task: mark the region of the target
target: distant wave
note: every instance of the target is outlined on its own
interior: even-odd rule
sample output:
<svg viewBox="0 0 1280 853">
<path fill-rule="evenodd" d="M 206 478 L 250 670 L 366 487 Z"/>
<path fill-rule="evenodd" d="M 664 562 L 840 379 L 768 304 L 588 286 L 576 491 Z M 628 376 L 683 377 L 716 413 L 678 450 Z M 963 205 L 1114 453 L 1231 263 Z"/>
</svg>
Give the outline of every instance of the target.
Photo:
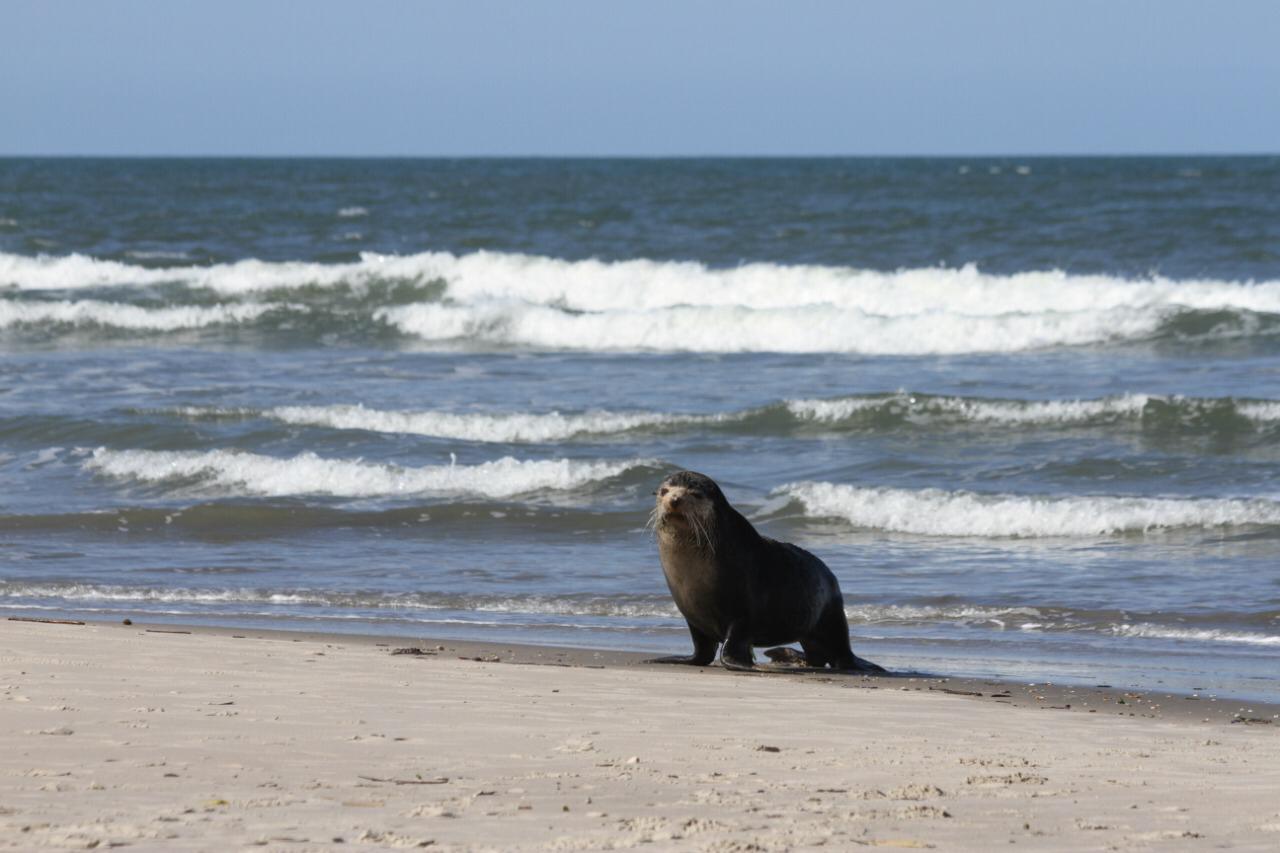
<svg viewBox="0 0 1280 853">
<path fill-rule="evenodd" d="M 1093 427 L 1130 426 L 1147 431 L 1175 433 L 1231 433 L 1273 427 L 1280 423 L 1280 401 L 1224 397 L 1195 397 L 1131 394 L 1089 399 L 1021 400 L 921 394 L 903 391 L 892 394 L 789 400 L 784 405 L 799 420 L 843 428 L 892 428 L 903 425 L 928 426 L 973 426 L 1002 428 L 1039 427 Z"/>
<path fill-rule="evenodd" d="M 396 411 L 372 409 L 359 405 L 334 405 L 330 406 L 282 406 L 262 410 L 188 407 L 177 410 L 177 414 L 197 418 L 241 417 L 263 417 L 291 424 L 327 427 L 335 429 L 418 435 L 483 442 L 518 443 L 545 443 L 561 441 L 577 436 L 615 434 L 646 427 L 669 426 L 702 422 L 710 417 L 643 412 L 636 413 L 593 411 L 578 414 L 544 413 L 464 413 L 421 411 Z"/>
<path fill-rule="evenodd" d="M 793 434 L 807 429 L 821 431 L 873 431 L 915 426 L 922 428 L 967 426 L 994 428 L 1121 426 L 1177 432 L 1232 432 L 1280 425 L 1280 401 L 1221 398 L 1191 398 L 1136 394 L 1094 399 L 1031 400 L 1001 399 L 921 394 L 902 391 L 818 399 L 800 398 L 724 413 L 623 412 L 598 410 L 575 413 L 545 412 L 513 412 L 501 413 L 385 410 L 347 404 L 320 406 L 283 406 L 263 409 L 189 406 L 160 412 L 193 419 L 264 418 L 290 424 L 499 443 L 551 443 L 579 438 L 608 436 L 640 430 L 710 428 L 766 434 Z"/>
<path fill-rule="evenodd" d="M 1106 419 L 1119 420 L 1140 416 L 1146 406 L 1153 398 L 1147 395 L 1127 395 L 1097 399 L 1048 400 L 1044 401 L 1006 400 L 900 393 L 892 395 L 841 397 L 829 399 L 801 399 L 787 401 L 786 406 L 795 417 L 822 423 L 842 423 L 865 415 L 898 416 L 907 419 L 1011 425 L 1080 424 Z"/>
<path fill-rule="evenodd" d="M 932 536 L 961 537 L 1081 537 L 1140 532 L 1170 528 L 1207 528 L 1280 524 L 1280 503 L 1259 499 L 1185 499 L 1100 496 L 1094 497 L 1039 497 L 925 489 L 862 488 L 844 484 L 811 482 L 786 485 L 777 494 L 798 502 L 809 517 L 839 518 L 858 528 Z"/>
<path fill-rule="evenodd" d="M 1052 347 L 1150 340 L 1198 341 L 1280 335 L 1280 281 L 1251 283 L 1216 280 L 1128 279 L 1047 271 L 1000 275 L 982 273 L 974 267 L 909 269 L 883 272 L 844 267 L 755 264 L 720 270 L 696 262 L 567 260 L 518 254 L 426 252 L 405 257 L 367 253 L 350 263 L 275 262 L 252 259 L 210 266 L 147 267 L 78 255 L 33 257 L 0 253 L 0 284 L 31 292 L 169 284 L 244 299 L 291 290 L 293 302 L 323 301 L 339 291 L 369 299 L 348 298 L 339 309 L 358 315 L 359 323 L 335 322 L 326 335 L 375 323 L 430 344 L 592 350 L 720 352 L 834 352 L 872 354 L 949 354 L 973 352 L 1014 352 Z M 408 286 L 383 299 L 378 288 Z"/>
<path fill-rule="evenodd" d="M 323 458 L 308 452 L 287 459 L 226 450 L 178 451 L 114 450 L 98 448 L 84 464 L 88 469 L 102 475 L 141 482 L 200 486 L 228 493 L 275 497 L 295 495 L 324 495 L 342 497 L 410 496 L 426 494 L 467 495 L 498 499 L 537 491 L 573 489 L 621 475 L 631 469 L 656 464 L 642 460 L 623 462 L 593 462 L 562 459 L 523 461 L 508 457 L 474 465 L 448 465 L 411 468 L 352 460 Z"/>
<path fill-rule="evenodd" d="M 334 430 L 356 430 L 474 442 L 521 444 L 606 441 L 636 433 L 699 431 L 796 437 L 924 431 L 975 430 L 988 432 L 1071 429 L 1087 429 L 1173 439 L 1206 437 L 1251 443 L 1270 442 L 1280 430 L 1280 401 L 1237 398 L 1194 398 L 1136 394 L 1094 399 L 1025 400 L 931 395 L 904 391 L 817 399 L 797 398 L 744 409 L 710 413 L 592 410 L 577 412 L 540 411 L 486 412 L 381 409 L 351 404 L 265 407 L 184 406 L 159 409 L 123 409 L 110 418 L 91 418 L 75 414 L 0 415 L 0 439 L 87 444 L 126 442 L 133 430 L 182 428 L 169 420 L 256 420 Z"/>
</svg>

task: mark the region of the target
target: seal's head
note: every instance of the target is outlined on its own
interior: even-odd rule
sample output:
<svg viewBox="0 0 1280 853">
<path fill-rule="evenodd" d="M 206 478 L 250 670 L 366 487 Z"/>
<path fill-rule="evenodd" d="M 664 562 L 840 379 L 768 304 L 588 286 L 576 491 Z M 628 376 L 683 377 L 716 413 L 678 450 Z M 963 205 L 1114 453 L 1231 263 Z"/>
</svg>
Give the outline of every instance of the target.
<svg viewBox="0 0 1280 853">
<path fill-rule="evenodd" d="M 697 544 L 714 550 L 717 508 L 726 501 L 717 484 L 710 477 L 691 471 L 679 471 L 666 477 L 655 492 L 655 506 L 652 517 L 653 525 L 660 537 L 692 538 Z"/>
</svg>

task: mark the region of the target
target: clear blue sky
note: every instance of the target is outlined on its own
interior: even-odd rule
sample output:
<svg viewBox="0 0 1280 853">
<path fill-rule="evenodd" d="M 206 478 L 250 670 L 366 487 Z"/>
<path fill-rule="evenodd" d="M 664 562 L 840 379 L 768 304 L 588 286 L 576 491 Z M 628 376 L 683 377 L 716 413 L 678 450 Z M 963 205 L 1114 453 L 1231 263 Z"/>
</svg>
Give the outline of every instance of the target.
<svg viewBox="0 0 1280 853">
<path fill-rule="evenodd" d="M 1275 0 L 887 0 L 880 2 L 756 2 L 752 0 L 528 0 L 451 2 L 285 0 L 3 0 L 0 4 L 0 154 L 525 155 L 1247 153 L 1280 151 L 1280 3 Z"/>
</svg>

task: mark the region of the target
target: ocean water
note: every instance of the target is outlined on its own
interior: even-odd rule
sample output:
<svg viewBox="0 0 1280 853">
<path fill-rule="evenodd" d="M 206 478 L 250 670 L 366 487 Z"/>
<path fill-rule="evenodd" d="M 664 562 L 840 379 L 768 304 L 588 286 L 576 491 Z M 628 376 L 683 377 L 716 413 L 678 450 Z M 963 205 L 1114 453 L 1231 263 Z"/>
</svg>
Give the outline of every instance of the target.
<svg viewBox="0 0 1280 853">
<path fill-rule="evenodd" d="M 678 652 L 689 640 L 666 591 L 646 520 L 656 482 L 678 467 L 708 472 L 762 531 L 818 552 L 840 577 L 857 652 L 895 669 L 1280 698 L 1280 159 L 1272 158 L 785 160 L 0 160 L 0 605 L 8 614 L 156 620 Z"/>
</svg>

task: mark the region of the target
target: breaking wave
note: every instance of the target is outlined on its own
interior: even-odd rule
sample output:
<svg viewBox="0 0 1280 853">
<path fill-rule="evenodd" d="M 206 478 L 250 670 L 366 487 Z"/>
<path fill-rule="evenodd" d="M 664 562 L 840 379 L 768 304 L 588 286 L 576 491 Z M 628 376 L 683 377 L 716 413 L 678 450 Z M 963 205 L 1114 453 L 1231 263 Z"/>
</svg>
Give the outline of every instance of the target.
<svg viewBox="0 0 1280 853">
<path fill-rule="evenodd" d="M 250 453 L 224 450 L 178 451 L 114 450 L 98 448 L 84 464 L 89 470 L 110 477 L 148 483 L 163 483 L 216 489 L 225 493 L 273 497 L 297 495 L 321 495 L 352 498 L 433 494 L 477 496 L 498 499 L 532 492 L 568 490 L 616 477 L 633 469 L 656 465 L 653 461 L 595 462 L 562 459 L 523 461 L 508 457 L 473 465 L 446 465 L 411 468 L 352 460 L 322 458 L 309 452 L 288 459 Z"/>
<path fill-rule="evenodd" d="M 1128 309 L 1072 314 L 1013 314 L 979 317 L 942 313 L 886 317 L 818 304 L 772 309 L 756 309 L 739 306 L 675 306 L 658 310 L 572 313 L 553 306 L 503 302 L 475 305 L 421 304 L 379 309 L 374 315 L 402 332 L 433 344 L 462 340 L 505 346 L 601 351 L 675 351 L 717 353 L 762 352 L 813 353 L 829 352 L 874 355 L 919 355 L 976 352 L 1010 352 L 1152 337 L 1165 319 L 1161 312 Z"/>
<path fill-rule="evenodd" d="M 897 416 L 907 419 L 938 419 L 956 422 L 1010 425 L 1078 424 L 1107 420 L 1122 420 L 1140 416 L 1153 397 L 1146 395 L 1131 395 L 1089 400 L 1050 400 L 1044 401 L 1002 400 L 898 393 L 893 395 L 861 396 L 826 399 L 803 399 L 787 401 L 787 409 L 798 418 L 823 423 L 849 422 L 863 415 Z"/>
<path fill-rule="evenodd" d="M 793 399 L 758 407 L 719 413 L 622 412 L 598 410 L 575 413 L 547 412 L 507 412 L 503 413 L 383 410 L 358 405 L 282 406 L 265 409 L 188 406 L 162 412 L 192 419 L 269 419 L 288 424 L 497 443 L 547 443 L 620 434 L 640 430 L 669 430 L 695 427 L 759 433 L 777 433 L 887 430 L 905 426 L 945 428 L 970 425 L 984 428 L 1095 427 L 1117 426 L 1174 433 L 1229 433 L 1271 428 L 1280 424 L 1280 401 L 1222 398 L 1192 398 L 1134 394 L 1095 399 L 1033 400 L 995 399 L 900 392 L 819 399 Z"/>
<path fill-rule="evenodd" d="M 932 536 L 959 537 L 1083 537 L 1142 532 L 1173 528 L 1209 528 L 1280 524 L 1280 503 L 1259 499 L 1184 499 L 1099 496 L 1095 497 L 1034 497 L 1002 494 L 988 495 L 960 491 L 866 488 L 823 482 L 807 482 L 780 487 L 778 494 L 799 503 L 808 517 L 841 519 L 858 528 Z"/>
<path fill-rule="evenodd" d="M 187 305 L 153 308 L 95 300 L 30 301 L 0 300 L 0 328 L 44 325 L 111 328 L 134 331 L 172 331 L 242 323 L 258 319 L 268 312 L 290 307 L 271 303 L 236 303 L 207 306 Z"/>
<path fill-rule="evenodd" d="M 1144 340 L 1200 341 L 1280 335 L 1280 280 L 1254 283 L 1213 280 L 1129 279 L 1048 271 L 1000 275 L 983 273 L 974 267 L 908 269 L 885 272 L 846 267 L 753 264 L 722 270 L 694 262 L 565 260 L 518 254 L 427 252 L 404 256 L 367 253 L 351 263 L 275 262 L 253 259 L 208 266 L 147 267 L 78 255 L 34 257 L 0 253 L 0 284 L 24 291 L 61 291 L 91 288 L 167 286 L 213 292 L 236 299 L 290 290 L 294 301 L 330 304 L 336 291 L 373 297 L 344 302 L 340 310 L 357 316 L 345 325 L 338 316 L 326 334 L 376 323 L 412 339 L 431 344 L 588 350 L 716 352 L 832 352 L 870 354 L 943 354 L 1015 351 Z M 80 311 L 105 315 L 114 302 L 87 303 Z"/>
<path fill-rule="evenodd" d="M 712 416 L 680 415 L 646 412 L 591 411 L 578 414 L 544 413 L 463 413 L 420 411 L 392 411 L 367 408 L 361 405 L 334 405 L 330 406 L 283 406 L 263 410 L 187 407 L 177 411 L 183 416 L 197 418 L 262 417 L 290 424 L 398 434 L 417 435 L 482 442 L 509 443 L 550 443 L 587 435 L 610 435 L 647 427 L 664 427 L 712 421 Z"/>
</svg>

